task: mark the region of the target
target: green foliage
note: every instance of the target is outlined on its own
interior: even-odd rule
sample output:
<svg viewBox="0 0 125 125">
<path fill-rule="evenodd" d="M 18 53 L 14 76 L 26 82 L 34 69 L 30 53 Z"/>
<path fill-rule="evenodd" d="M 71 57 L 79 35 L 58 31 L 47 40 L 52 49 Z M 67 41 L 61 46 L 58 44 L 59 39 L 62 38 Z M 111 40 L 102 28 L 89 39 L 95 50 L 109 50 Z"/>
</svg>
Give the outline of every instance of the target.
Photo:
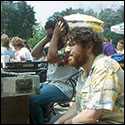
<svg viewBox="0 0 125 125">
<path fill-rule="evenodd" d="M 32 29 L 33 33 L 32 35 L 34 36 L 28 40 L 28 42 L 31 48 L 32 48 L 41 40 L 45 37 L 46 33 L 45 34 L 45 29 L 42 27 L 40 23 L 35 24 L 37 25 L 33 25 Z"/>
<path fill-rule="evenodd" d="M 4 5 L 2 6 L 1 17 L 1 34 L 5 33 L 9 35 L 9 36 L 13 36 L 17 31 L 17 25 L 18 23 L 16 17 L 17 19 L 17 14 L 15 9 L 8 5 Z"/>
<path fill-rule="evenodd" d="M 28 38 L 32 37 L 32 27 L 35 23 L 36 19 L 35 21 L 35 15 L 34 17 L 35 12 L 33 10 L 33 8 L 32 8 L 26 4 L 27 3 L 23 1 L 21 5 L 20 4 L 18 12 L 19 18 L 18 22 L 19 24 L 19 31 L 20 29 L 19 35 L 21 38 L 30 39 Z"/>
<path fill-rule="evenodd" d="M 97 17 L 97 13 L 95 13 L 93 9 L 90 9 L 88 10 L 84 13 L 92 16 Z"/>
<path fill-rule="evenodd" d="M 63 12 L 55 12 L 52 16 L 51 15 L 48 19 L 54 16 L 59 16 L 57 15 L 64 16 L 72 14 L 80 13 L 80 14 L 84 13 L 84 9 L 78 8 L 80 9 L 73 9 L 70 7 L 71 8 L 66 8 L 68 9 L 61 11 Z"/>
<path fill-rule="evenodd" d="M 44 36 L 45 38 L 45 30 L 38 22 L 36 25 L 35 20 L 36 22 L 35 18 L 33 8 L 26 4 L 23 0 L 18 9 L 16 9 L 11 6 L 10 5 L 13 5 L 13 1 L 11 1 L 10 0 L 9 5 L 7 5 L 2 4 L 1 15 L 1 34 L 5 33 L 9 35 L 11 37 L 15 36 L 19 36 L 22 38 L 27 39 L 32 49 Z M 103 10 L 99 13 L 94 12 L 93 8 L 86 11 L 85 10 L 81 8 L 77 9 L 72 9 L 71 7 L 66 9 L 61 12 L 56 12 L 51 16 L 49 17 L 48 18 L 48 19 L 52 17 L 53 16 L 55 16 L 59 15 L 64 16 L 77 13 L 83 14 L 87 14 L 95 17 L 103 21 L 104 21 L 104 31 L 103 36 L 107 37 L 109 41 L 112 40 L 113 45 L 116 46 L 118 40 L 124 39 L 124 35 L 117 34 L 113 32 L 110 31 L 110 27 L 113 25 L 120 24 L 118 23 L 124 22 L 124 6 L 121 6 L 117 11 L 107 8 Z"/>
<path fill-rule="evenodd" d="M 101 11 L 99 14 L 98 18 L 104 21 L 104 25 L 103 28 L 104 26 L 104 31 L 103 36 L 107 37 L 109 41 L 111 41 L 114 46 L 116 47 L 117 42 L 122 39 L 122 40 L 124 39 L 124 35 L 118 34 L 110 31 L 111 26 L 124 22 L 124 6 L 121 6 L 116 12 L 111 9 L 108 8 Z"/>
<path fill-rule="evenodd" d="M 28 40 L 31 36 L 32 38 L 32 27 L 35 23 L 35 15 L 34 17 L 35 11 L 34 13 L 33 8 L 27 5 L 26 2 L 23 1 L 19 4 L 18 8 L 14 7 L 13 1 L 12 1 L 8 4 L 2 4 L 1 7 L 2 5 L 1 14 L 1 34 L 5 33 L 10 37 L 18 36 L 22 38 Z"/>
<path fill-rule="evenodd" d="M 112 44 L 116 47 L 117 42 L 122 39 L 124 39 L 124 35 L 117 34 L 113 32 L 110 31 L 110 27 L 114 25 L 118 24 L 122 22 L 124 22 L 124 6 L 121 6 L 116 12 L 113 10 L 109 8 L 107 8 L 103 10 L 102 9 L 100 13 L 93 12 L 95 11 L 92 9 L 90 9 L 86 11 L 83 10 L 85 9 L 72 9 L 71 7 L 67 9 L 64 12 L 64 10 L 61 12 L 55 12 L 52 16 L 51 15 L 48 19 L 52 17 L 53 16 L 58 16 L 56 15 L 64 16 L 77 13 L 83 14 L 87 14 L 95 17 L 103 21 L 104 21 L 104 26 L 103 24 L 104 31 L 101 35 L 101 37 L 108 37 L 106 38 L 110 41 L 108 42 L 112 42 Z"/>
</svg>

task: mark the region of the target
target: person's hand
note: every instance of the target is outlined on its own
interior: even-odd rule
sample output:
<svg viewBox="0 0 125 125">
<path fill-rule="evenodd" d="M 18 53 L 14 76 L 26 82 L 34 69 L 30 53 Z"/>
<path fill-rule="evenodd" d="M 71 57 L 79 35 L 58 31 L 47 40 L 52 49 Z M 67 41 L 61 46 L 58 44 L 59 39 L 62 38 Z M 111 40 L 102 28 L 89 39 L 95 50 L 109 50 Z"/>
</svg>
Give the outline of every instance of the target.
<svg viewBox="0 0 125 125">
<path fill-rule="evenodd" d="M 70 119 L 65 121 L 64 124 L 72 124 L 72 118 Z"/>
<path fill-rule="evenodd" d="M 64 124 L 58 120 L 57 121 L 52 124 Z"/>
<path fill-rule="evenodd" d="M 14 59 L 10 59 L 10 62 L 14 62 Z"/>
<path fill-rule="evenodd" d="M 64 23 L 60 21 L 58 22 L 57 22 L 54 30 L 53 35 L 57 38 L 63 37 L 64 36 L 66 31 L 65 28 Z"/>
<path fill-rule="evenodd" d="M 18 60 L 14 59 L 10 59 L 10 62 L 18 62 Z"/>
<path fill-rule="evenodd" d="M 52 124 L 64 124 L 64 120 L 61 118 L 59 119 Z"/>
<path fill-rule="evenodd" d="M 72 124 L 72 117 L 71 119 L 64 121 L 61 119 L 58 120 L 54 123 L 52 124 Z"/>
</svg>

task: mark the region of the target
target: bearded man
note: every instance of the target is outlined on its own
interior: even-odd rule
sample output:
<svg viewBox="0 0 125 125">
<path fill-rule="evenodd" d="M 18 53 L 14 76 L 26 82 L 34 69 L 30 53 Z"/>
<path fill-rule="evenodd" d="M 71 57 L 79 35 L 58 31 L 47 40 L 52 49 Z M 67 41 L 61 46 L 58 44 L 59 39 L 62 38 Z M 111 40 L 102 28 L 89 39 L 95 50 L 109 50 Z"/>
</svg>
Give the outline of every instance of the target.
<svg viewBox="0 0 125 125">
<path fill-rule="evenodd" d="M 68 62 L 71 66 L 78 67 L 82 70 L 81 74 L 81 78 L 79 78 L 76 89 L 76 101 L 74 105 L 60 118 L 53 124 L 83 124 L 87 123 L 92 124 L 92 123 L 97 124 L 123 124 L 124 122 L 124 73 L 118 62 L 102 54 L 102 48 L 103 42 L 99 36 L 98 33 L 89 27 L 74 27 L 68 34 L 66 40 L 66 46 L 65 51 L 70 54 L 69 55 Z"/>
</svg>

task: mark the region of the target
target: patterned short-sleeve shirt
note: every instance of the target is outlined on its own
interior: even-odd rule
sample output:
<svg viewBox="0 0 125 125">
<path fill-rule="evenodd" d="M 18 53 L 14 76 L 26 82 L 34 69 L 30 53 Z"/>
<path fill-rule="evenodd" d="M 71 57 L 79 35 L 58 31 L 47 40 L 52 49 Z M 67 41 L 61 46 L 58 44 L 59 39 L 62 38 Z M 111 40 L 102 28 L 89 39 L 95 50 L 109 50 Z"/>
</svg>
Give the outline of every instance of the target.
<svg viewBox="0 0 125 125">
<path fill-rule="evenodd" d="M 90 71 L 88 75 L 84 72 L 86 71 L 84 69 L 81 75 L 81 80 L 79 80 L 79 81 L 76 88 L 76 101 L 78 113 L 85 109 L 92 109 L 94 110 L 99 109 L 103 109 L 102 115 L 100 116 L 98 124 L 104 124 L 106 123 L 111 124 L 116 123 L 116 124 L 120 123 L 124 123 L 124 72 L 121 68 L 119 64 L 114 60 L 102 55 L 99 55 L 95 60 Z"/>
</svg>

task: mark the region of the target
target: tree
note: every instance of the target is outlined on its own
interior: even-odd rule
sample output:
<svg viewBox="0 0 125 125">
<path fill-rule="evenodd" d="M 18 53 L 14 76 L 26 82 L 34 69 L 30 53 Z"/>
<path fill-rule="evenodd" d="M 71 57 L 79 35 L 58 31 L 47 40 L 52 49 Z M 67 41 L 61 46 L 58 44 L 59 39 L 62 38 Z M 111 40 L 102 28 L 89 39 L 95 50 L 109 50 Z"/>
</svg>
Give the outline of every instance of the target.
<svg viewBox="0 0 125 125">
<path fill-rule="evenodd" d="M 95 17 L 103 21 L 104 21 L 104 31 L 101 35 L 108 38 L 110 40 L 112 40 L 113 45 L 116 46 L 118 40 L 123 39 L 124 36 L 122 35 L 117 34 L 110 31 L 110 27 L 113 25 L 117 24 L 121 22 L 124 22 L 124 6 L 122 6 L 116 11 L 115 11 L 111 8 L 102 9 L 100 13 L 96 13 L 93 9 L 90 9 L 86 11 L 85 10 L 81 8 L 77 9 L 72 9 L 71 7 L 66 9 L 66 10 L 61 11 L 63 12 L 56 12 L 51 16 L 47 18 L 50 19 L 51 17 L 60 15 L 61 16 L 66 16 L 66 15 L 78 13 L 83 14 L 87 14 Z M 35 39 L 40 36 L 38 35 L 37 35 L 32 38 L 37 40 L 32 40 L 37 42 L 36 43 L 40 40 Z M 31 43 L 34 45 L 36 44 Z M 43 32 L 42 29 L 41 32 Z M 100 5 L 99 7 L 101 7 Z"/>
<path fill-rule="evenodd" d="M 90 15 L 96 17 L 97 17 L 97 13 L 95 13 L 93 9 L 90 9 L 86 11 L 85 14 Z"/>
<path fill-rule="evenodd" d="M 36 19 L 35 21 L 35 14 L 34 16 L 35 12 L 34 13 L 33 8 L 26 4 L 26 2 L 22 1 L 23 2 L 19 1 L 18 0 L 19 4 L 17 3 L 18 6 L 15 7 L 13 2 L 8 2 L 6 5 L 3 1 L 2 3 L 1 18 L 1 34 L 5 33 L 11 37 L 18 36 L 22 38 L 28 40 L 31 36 L 32 38 L 32 27 L 35 23 Z"/>
<path fill-rule="evenodd" d="M 113 32 L 110 31 L 111 26 L 118 24 L 124 21 L 124 8 L 122 5 L 116 12 L 113 10 L 108 8 L 103 10 L 99 13 L 99 18 L 104 21 L 104 31 L 103 35 L 109 39 L 110 40 L 111 40 L 113 45 L 116 46 L 118 40 L 119 41 L 120 39 L 124 39 L 123 37 L 125 36 L 118 34 L 117 34 Z"/>
<path fill-rule="evenodd" d="M 8 1 L 8 4 L 6 5 L 2 4 L 5 2 L 3 1 L 1 1 L 2 5 L 1 14 L 1 34 L 5 33 L 7 34 L 11 37 L 16 36 L 20 36 L 20 37 L 25 39 L 28 40 L 31 46 L 32 47 L 40 41 L 45 35 L 45 29 L 38 24 L 35 23 L 36 20 L 35 19 L 33 8 L 26 4 L 27 3 L 23 1 L 19 1 L 21 2 L 16 10 L 13 6 L 13 1 Z M 124 6 L 122 6 L 117 10 L 114 11 L 113 8 L 108 8 L 104 9 L 104 5 L 105 6 L 102 2 L 100 2 L 97 7 L 98 8 L 100 8 L 101 12 L 97 13 L 92 9 L 85 10 L 81 8 L 77 9 L 72 9 L 71 7 L 66 9 L 61 12 L 56 12 L 51 16 L 49 17 L 48 18 L 48 19 L 52 17 L 53 16 L 55 16 L 59 15 L 64 16 L 77 13 L 83 14 L 87 14 L 95 17 L 103 21 L 104 21 L 104 31 L 103 35 L 109 39 L 109 40 L 112 39 L 113 45 L 116 46 L 118 40 L 123 39 L 124 39 L 124 35 L 120 35 L 112 32 L 110 31 L 110 27 L 119 23 L 124 22 Z M 101 5 L 100 5 L 101 3 L 103 4 Z"/>
<path fill-rule="evenodd" d="M 47 18 L 49 19 L 54 16 L 60 15 L 61 16 L 65 16 L 71 14 L 79 13 L 83 14 L 87 14 L 95 17 L 103 21 L 104 21 L 104 31 L 101 35 L 108 38 L 110 42 L 111 39 L 114 46 L 116 46 L 118 40 L 123 39 L 124 36 L 122 35 L 117 34 L 110 31 L 110 27 L 113 25 L 117 24 L 124 21 L 124 6 L 122 6 L 116 11 L 115 11 L 111 8 L 102 9 L 100 13 L 96 13 L 93 9 L 90 9 L 86 11 L 85 10 L 81 8 L 77 9 L 72 9 L 71 7 L 66 9 L 66 10 L 61 11 L 63 12 L 56 12 L 51 16 Z M 35 39 L 37 38 L 35 37 L 39 37 L 38 35 L 34 37 L 36 38 Z M 39 41 L 40 40 L 33 40 L 35 41 Z M 42 30 L 41 32 L 43 32 Z"/>
<path fill-rule="evenodd" d="M 61 11 L 63 12 L 56 12 L 51 16 L 47 19 L 49 19 L 54 16 L 62 16 L 62 17 L 67 15 L 79 13 L 84 13 L 84 10 L 82 9 L 73 9 L 70 7 L 71 8 L 66 8 L 68 9 Z"/>
<path fill-rule="evenodd" d="M 31 48 L 32 48 L 41 40 L 45 37 L 46 33 L 45 34 L 45 29 L 42 27 L 40 23 L 36 23 L 38 24 L 33 25 L 32 29 L 33 33 L 32 31 L 33 35 L 32 33 L 33 37 L 28 40 L 28 42 Z"/>
<path fill-rule="evenodd" d="M 118 17 L 120 23 L 123 22 L 124 22 L 124 6 L 122 6 L 117 10 L 116 14 L 119 15 L 119 19 Z"/>
<path fill-rule="evenodd" d="M 17 14 L 16 10 L 12 7 L 8 5 L 2 5 L 1 16 L 1 34 L 5 33 L 9 35 L 10 36 L 14 36 L 16 32 L 17 24 Z"/>
<path fill-rule="evenodd" d="M 35 23 L 36 19 L 35 21 L 35 15 L 34 17 L 35 11 L 34 13 L 33 8 L 26 4 L 27 3 L 23 1 L 21 5 L 19 6 L 18 13 L 19 17 L 18 21 L 19 25 L 19 29 L 20 33 L 19 31 L 19 36 L 28 40 L 31 36 L 32 38 L 32 27 Z"/>
</svg>

